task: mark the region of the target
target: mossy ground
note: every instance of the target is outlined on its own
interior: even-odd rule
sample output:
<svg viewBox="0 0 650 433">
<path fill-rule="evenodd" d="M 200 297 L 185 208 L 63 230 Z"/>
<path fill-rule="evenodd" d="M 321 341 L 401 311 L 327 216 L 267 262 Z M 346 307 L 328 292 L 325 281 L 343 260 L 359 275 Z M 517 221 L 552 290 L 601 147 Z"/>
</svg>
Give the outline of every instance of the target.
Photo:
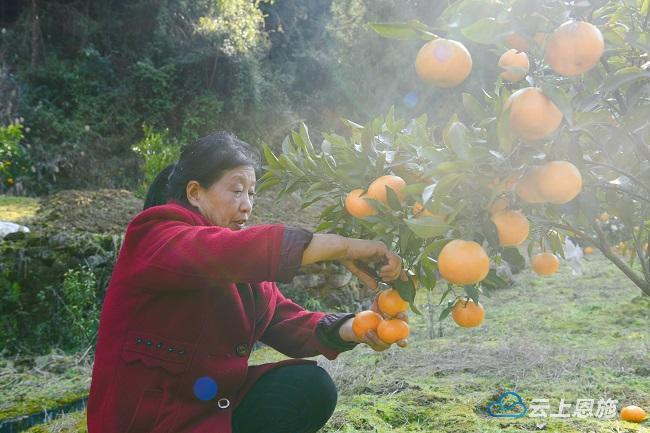
<svg viewBox="0 0 650 433">
<path fill-rule="evenodd" d="M 38 199 L 26 197 L 19 197 L 0 195 L 0 221 L 6 221 L 18 223 L 23 223 L 36 215 L 39 205 Z"/>
<path fill-rule="evenodd" d="M 425 316 L 411 315 L 412 342 L 404 349 L 394 347 L 384 352 L 374 352 L 363 345 L 342 354 L 333 362 L 319 356 L 315 358 L 334 378 L 340 391 L 337 409 L 322 432 L 397 432 L 484 433 L 506 432 L 611 433 L 650 432 L 650 423 L 636 424 L 593 417 L 564 419 L 527 417 L 512 420 L 488 417 L 485 408 L 504 391 L 517 391 L 528 404 L 532 398 L 548 398 L 551 405 L 550 413 L 557 413 L 560 399 L 574 404 L 577 398 L 591 399 L 610 398 L 618 401 L 617 409 L 632 403 L 650 410 L 650 301 L 601 255 L 586 258 L 584 276 L 573 276 L 566 265 L 555 277 L 539 278 L 527 272 L 517 276 L 517 285 L 482 298 L 487 312 L 485 324 L 477 329 L 459 329 L 448 318 L 440 326 L 434 323 L 435 338 L 430 338 L 426 315 L 426 292 L 418 293 L 418 303 Z M 83 413 L 79 411 L 47 425 L 34 428 L 30 432 L 83 432 Z M 285 357 L 269 347 L 253 352 L 251 364 L 277 361 Z M 437 316 L 441 308 L 435 305 L 433 313 Z M 573 406 L 564 412 L 573 413 Z"/>
</svg>

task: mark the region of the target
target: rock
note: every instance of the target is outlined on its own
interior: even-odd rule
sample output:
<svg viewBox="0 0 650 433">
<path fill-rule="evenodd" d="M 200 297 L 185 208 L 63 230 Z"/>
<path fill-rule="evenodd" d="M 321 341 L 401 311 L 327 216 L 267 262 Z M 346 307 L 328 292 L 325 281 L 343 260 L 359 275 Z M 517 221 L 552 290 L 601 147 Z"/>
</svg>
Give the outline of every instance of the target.
<svg viewBox="0 0 650 433">
<path fill-rule="evenodd" d="M 6 236 L 12 233 L 26 233 L 30 232 L 29 228 L 15 223 L 11 222 L 0 221 L 0 239 L 2 239 Z"/>
</svg>

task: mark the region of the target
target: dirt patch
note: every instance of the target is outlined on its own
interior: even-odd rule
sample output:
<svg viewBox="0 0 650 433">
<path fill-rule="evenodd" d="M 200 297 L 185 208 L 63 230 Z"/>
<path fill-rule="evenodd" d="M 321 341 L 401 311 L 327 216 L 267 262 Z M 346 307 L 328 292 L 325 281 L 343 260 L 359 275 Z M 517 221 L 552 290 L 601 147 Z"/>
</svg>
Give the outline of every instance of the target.
<svg viewBox="0 0 650 433">
<path fill-rule="evenodd" d="M 32 230 L 54 232 L 71 231 L 78 232 L 118 234 L 123 233 L 130 220 L 142 209 L 143 202 L 132 193 L 126 190 L 102 189 L 94 191 L 68 190 L 57 193 L 42 200 L 38 211 L 28 225 Z"/>
<path fill-rule="evenodd" d="M 123 233 L 131 219 L 142 210 L 143 202 L 130 191 L 119 189 L 103 189 L 95 191 L 65 190 L 48 197 L 41 199 L 39 209 L 33 217 L 25 222 L 31 229 L 52 232 L 70 231 L 81 232 L 118 234 Z M 326 203 L 317 203 L 305 209 L 300 209 L 301 204 L 299 199 L 290 195 L 277 199 L 277 191 L 267 190 L 257 196 L 251 219 L 251 225 L 275 223 L 281 223 L 313 230 L 319 224 L 319 215 Z"/>
</svg>

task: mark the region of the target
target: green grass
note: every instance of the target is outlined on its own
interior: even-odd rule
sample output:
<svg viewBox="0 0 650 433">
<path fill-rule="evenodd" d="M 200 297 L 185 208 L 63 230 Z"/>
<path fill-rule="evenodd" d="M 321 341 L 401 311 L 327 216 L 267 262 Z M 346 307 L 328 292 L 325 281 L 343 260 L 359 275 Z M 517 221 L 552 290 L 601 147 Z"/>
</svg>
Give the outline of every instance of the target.
<svg viewBox="0 0 650 433">
<path fill-rule="evenodd" d="M 460 329 L 449 318 L 433 329 L 437 337 L 430 340 L 426 317 L 411 315 L 411 343 L 404 349 L 394 347 L 384 352 L 375 352 L 363 345 L 342 354 L 334 362 L 318 356 L 314 358 L 331 373 L 339 389 L 339 400 L 335 413 L 322 432 L 379 432 L 499 433 L 544 432 L 573 433 L 650 433 L 650 423 L 637 424 L 591 417 L 584 419 L 525 418 L 512 420 L 488 417 L 485 408 L 505 390 L 517 391 L 528 404 L 532 398 L 549 398 L 552 412 L 557 412 L 560 397 L 573 404 L 577 398 L 593 399 L 610 398 L 619 401 L 617 409 L 632 403 L 650 410 L 650 298 L 641 296 L 641 292 L 600 255 L 587 258 L 583 277 L 572 276 L 566 265 L 557 276 L 541 278 L 525 272 L 518 276 L 516 286 L 481 299 L 487 311 L 485 325 L 476 329 Z M 76 413 L 65 417 L 46 427 L 41 426 L 30 432 L 83 432 L 83 413 Z M 252 353 L 251 364 L 277 361 L 286 357 L 269 348 L 264 348 Z M 426 315 L 426 293 L 420 292 L 416 301 Z M 434 306 L 436 319 L 442 307 Z"/>
<path fill-rule="evenodd" d="M 0 195 L 0 221 L 6 221 L 19 223 L 24 222 L 35 215 L 38 208 L 38 199 L 26 197 L 17 197 Z"/>
</svg>

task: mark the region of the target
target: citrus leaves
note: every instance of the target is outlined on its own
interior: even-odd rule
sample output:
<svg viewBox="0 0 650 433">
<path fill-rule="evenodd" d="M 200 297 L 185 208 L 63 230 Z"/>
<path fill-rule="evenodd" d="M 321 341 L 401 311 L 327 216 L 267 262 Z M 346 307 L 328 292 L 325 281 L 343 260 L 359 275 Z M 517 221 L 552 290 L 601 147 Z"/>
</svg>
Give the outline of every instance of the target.
<svg viewBox="0 0 650 433">
<path fill-rule="evenodd" d="M 431 32 L 428 26 L 416 20 L 411 20 L 413 21 L 398 23 L 370 23 L 369 26 L 376 32 L 383 37 L 391 39 L 406 40 L 416 39 L 429 40 L 437 38 L 435 34 Z"/>
</svg>

